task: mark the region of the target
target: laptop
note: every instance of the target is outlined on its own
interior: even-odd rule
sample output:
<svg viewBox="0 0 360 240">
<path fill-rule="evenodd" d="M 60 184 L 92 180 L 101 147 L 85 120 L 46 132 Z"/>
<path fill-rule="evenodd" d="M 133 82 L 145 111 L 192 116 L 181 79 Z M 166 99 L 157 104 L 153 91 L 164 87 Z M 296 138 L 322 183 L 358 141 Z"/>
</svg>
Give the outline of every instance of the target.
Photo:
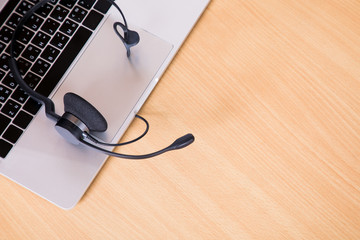
<svg viewBox="0 0 360 240">
<path fill-rule="evenodd" d="M 124 14 L 130 29 L 137 31 L 140 36 L 140 43 L 132 48 L 130 57 L 126 57 L 126 49 L 113 30 L 113 22 L 123 20 L 114 7 L 104 5 L 105 0 L 51 0 L 46 7 L 36 13 L 20 36 L 21 47 L 17 51 L 22 59 L 19 64 L 25 68 L 24 78 L 31 87 L 49 96 L 55 103 L 55 110 L 60 116 L 64 113 L 63 96 L 68 92 L 74 92 L 93 104 L 102 114 L 108 122 L 108 130 L 96 136 L 102 140 L 108 142 L 118 142 L 176 54 L 187 36 L 211 0 L 116 0 Z M 106 161 L 107 156 L 83 145 L 74 145 L 67 142 L 54 130 L 55 123 L 46 118 L 43 107 L 24 93 L 13 80 L 8 65 L 8 55 L 9 36 L 19 20 L 31 6 L 40 0 L 1 0 L 0 5 L 0 143 L 0 174 L 8 178 L 58 206 L 64 209 L 71 209 L 78 203 Z M 77 47 L 74 59 L 69 60 L 66 54 L 73 55 L 75 50 L 66 48 L 68 43 L 61 42 L 64 37 L 71 41 L 78 32 L 65 32 L 62 21 L 68 21 L 94 31 L 82 44 L 85 46 Z M 101 17 L 96 26 L 91 25 L 90 12 Z M 63 30 L 59 34 L 44 26 L 50 24 L 59 24 L 57 31 Z M 51 71 L 53 79 L 50 84 L 42 82 Z M 59 70 L 51 70 L 53 66 L 60 66 Z M 47 44 L 45 49 L 41 48 L 46 39 Z M 68 62 L 57 63 L 58 58 Z M 34 23 L 38 25 L 32 29 Z"/>
</svg>

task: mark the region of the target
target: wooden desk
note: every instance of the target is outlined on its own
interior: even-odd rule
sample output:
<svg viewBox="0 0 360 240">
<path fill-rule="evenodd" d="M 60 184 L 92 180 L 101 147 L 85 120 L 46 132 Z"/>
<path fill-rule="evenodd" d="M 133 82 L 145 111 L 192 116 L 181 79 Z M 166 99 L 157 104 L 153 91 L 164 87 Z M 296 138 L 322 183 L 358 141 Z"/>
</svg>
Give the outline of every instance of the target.
<svg viewBox="0 0 360 240">
<path fill-rule="evenodd" d="M 146 161 L 127 161 L 111 158 L 81 201 L 74 209 L 65 212 L 3 177 L 0 180 L 0 239 L 262 239 L 360 239 L 360 1 L 350 1 L 213 0 L 141 112 L 151 123 L 150 132 L 144 141 L 117 150 L 124 152 L 141 153 L 165 146 L 173 139 L 189 131 L 194 133 L 196 141 L 191 147 Z M 143 129 L 141 121 L 134 121 L 124 138 L 129 139 L 135 136 Z"/>
</svg>

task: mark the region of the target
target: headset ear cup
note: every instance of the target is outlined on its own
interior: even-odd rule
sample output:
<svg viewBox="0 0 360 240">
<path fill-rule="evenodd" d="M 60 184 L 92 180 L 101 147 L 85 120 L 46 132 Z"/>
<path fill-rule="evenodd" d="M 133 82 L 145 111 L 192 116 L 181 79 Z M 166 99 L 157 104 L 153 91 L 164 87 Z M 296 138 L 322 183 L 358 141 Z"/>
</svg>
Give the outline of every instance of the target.
<svg viewBox="0 0 360 240">
<path fill-rule="evenodd" d="M 64 107 L 65 113 L 71 114 L 77 118 L 86 125 L 89 131 L 98 132 L 102 132 L 106 131 L 107 127 L 107 123 L 105 119 L 99 111 L 92 105 L 84 99 L 77 95 L 73 93 L 66 93 L 64 96 Z"/>
<path fill-rule="evenodd" d="M 77 124 L 76 126 L 76 122 L 73 122 L 65 117 L 65 113 L 57 122 L 55 126 L 55 128 L 60 135 L 64 137 L 67 141 L 73 144 L 79 144 L 81 140 L 83 137 L 83 129 L 81 129 Z M 71 114 L 67 114 L 68 116 L 72 116 Z"/>
</svg>

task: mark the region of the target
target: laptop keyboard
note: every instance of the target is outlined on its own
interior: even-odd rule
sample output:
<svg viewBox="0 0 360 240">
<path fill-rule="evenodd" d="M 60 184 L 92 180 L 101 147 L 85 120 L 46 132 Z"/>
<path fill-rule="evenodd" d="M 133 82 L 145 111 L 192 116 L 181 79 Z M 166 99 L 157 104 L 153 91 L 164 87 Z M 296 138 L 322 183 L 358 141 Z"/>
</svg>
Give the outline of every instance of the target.
<svg viewBox="0 0 360 240">
<path fill-rule="evenodd" d="M 52 0 L 32 15 L 25 25 L 18 39 L 18 46 L 15 50 L 20 71 L 25 81 L 31 88 L 45 96 L 49 96 L 92 34 L 101 21 L 111 5 L 105 0 Z M 29 125 L 41 106 L 27 95 L 18 85 L 13 78 L 8 66 L 9 56 L 9 43 L 16 26 L 27 11 L 41 0 L 10 0 L 0 13 L 0 129 L 0 158 L 5 158 Z"/>
</svg>

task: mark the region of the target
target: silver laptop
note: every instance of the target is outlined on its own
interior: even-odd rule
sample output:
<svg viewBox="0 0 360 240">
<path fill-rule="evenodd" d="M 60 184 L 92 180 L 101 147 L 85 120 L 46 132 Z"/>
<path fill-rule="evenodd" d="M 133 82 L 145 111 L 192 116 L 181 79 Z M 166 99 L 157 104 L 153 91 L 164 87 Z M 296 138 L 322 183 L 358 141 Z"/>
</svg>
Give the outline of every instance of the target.
<svg viewBox="0 0 360 240">
<path fill-rule="evenodd" d="M 137 31 L 140 36 L 140 43 L 132 48 L 130 58 L 126 58 L 126 50 L 113 30 L 113 22 L 121 21 L 121 17 L 114 7 L 110 7 L 91 36 L 69 67 L 59 72 L 59 81 L 54 84 L 53 88 L 44 90 L 55 103 L 57 113 L 61 115 L 63 111 L 63 95 L 68 92 L 74 92 L 90 102 L 103 114 L 108 123 L 108 131 L 96 136 L 106 142 L 118 142 L 121 137 L 155 86 L 187 36 L 208 4 L 210 0 L 118 0 L 117 3 L 124 13 L 130 28 Z M 0 173 L 6 177 L 62 208 L 69 209 L 76 205 L 98 173 L 108 156 L 82 145 L 73 145 L 65 141 L 54 129 L 54 123 L 46 118 L 43 108 L 25 95 L 9 76 L 9 70 L 7 66 L 9 35 L 12 31 L 14 22 L 31 6 L 39 0 L 0 0 L 1 20 L 0 38 Z M 99 12 L 101 9 L 86 8 L 83 1 L 68 5 L 69 0 L 55 0 L 50 2 L 49 10 L 62 12 L 65 8 L 67 14 L 80 10 Z M 46 66 L 32 66 L 27 70 L 32 73 L 25 80 L 35 88 L 46 88 L 37 84 L 37 75 L 48 74 Z M 34 35 L 29 37 L 26 32 L 19 37 L 24 38 L 23 49 L 28 50 L 29 44 L 41 44 L 41 38 L 35 30 Z M 39 52 L 40 62 L 35 64 L 51 62 L 51 58 L 44 60 L 48 55 Z M 59 54 L 68 51 L 60 45 L 54 48 Z M 52 42 L 55 37 L 44 28 L 42 35 L 49 35 Z M 35 43 L 25 41 L 35 37 L 40 39 Z M 16 16 L 3 17 L 7 11 Z M 40 74 L 31 72 L 39 69 Z M 42 13 L 35 14 L 42 19 Z M 25 28 L 31 29 L 31 25 Z"/>
</svg>

